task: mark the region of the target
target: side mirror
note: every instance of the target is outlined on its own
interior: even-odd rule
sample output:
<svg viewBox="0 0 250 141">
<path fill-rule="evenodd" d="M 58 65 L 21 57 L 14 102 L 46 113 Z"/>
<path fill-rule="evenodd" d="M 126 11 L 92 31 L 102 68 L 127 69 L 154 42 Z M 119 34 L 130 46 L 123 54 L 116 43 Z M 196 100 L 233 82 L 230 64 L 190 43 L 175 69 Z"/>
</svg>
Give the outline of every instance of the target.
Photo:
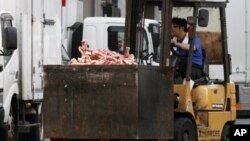
<svg viewBox="0 0 250 141">
<path fill-rule="evenodd" d="M 7 27 L 4 29 L 5 35 L 5 41 L 4 48 L 7 50 L 13 50 L 17 49 L 17 31 L 15 27 Z"/>
<path fill-rule="evenodd" d="M 153 44 L 154 48 L 158 48 L 158 47 L 160 44 L 160 26 L 161 25 L 152 23 L 150 24 L 149 25 L 148 29 L 152 36 Z"/>
<path fill-rule="evenodd" d="M 199 26 L 202 27 L 207 27 L 208 26 L 209 16 L 209 11 L 205 9 L 201 9 L 200 11 L 199 9 L 198 23 Z"/>
</svg>

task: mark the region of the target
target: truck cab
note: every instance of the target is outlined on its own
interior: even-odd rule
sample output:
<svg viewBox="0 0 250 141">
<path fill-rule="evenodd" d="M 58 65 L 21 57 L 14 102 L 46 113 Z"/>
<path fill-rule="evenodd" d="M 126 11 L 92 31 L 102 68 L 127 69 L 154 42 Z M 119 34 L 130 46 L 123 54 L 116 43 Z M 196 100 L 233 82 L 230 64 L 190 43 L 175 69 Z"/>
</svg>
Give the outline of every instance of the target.
<svg viewBox="0 0 250 141">
<path fill-rule="evenodd" d="M 10 131 L 15 128 L 13 127 L 15 126 L 10 126 L 17 123 L 17 114 L 13 112 L 17 107 L 18 102 L 17 101 L 17 95 L 19 92 L 17 85 L 18 87 L 18 60 L 17 41 L 17 32 L 15 27 L 12 26 L 14 25 L 12 16 L 9 12 L 5 11 L 1 11 L 0 14 L 0 82 L 0 116 L 0 124 L 1 126 L 2 124 L 1 131 L 5 128 L 10 128 L 9 132 Z M 6 134 L 11 134 L 11 131 Z M 14 124 L 9 124 L 12 123 Z"/>
</svg>

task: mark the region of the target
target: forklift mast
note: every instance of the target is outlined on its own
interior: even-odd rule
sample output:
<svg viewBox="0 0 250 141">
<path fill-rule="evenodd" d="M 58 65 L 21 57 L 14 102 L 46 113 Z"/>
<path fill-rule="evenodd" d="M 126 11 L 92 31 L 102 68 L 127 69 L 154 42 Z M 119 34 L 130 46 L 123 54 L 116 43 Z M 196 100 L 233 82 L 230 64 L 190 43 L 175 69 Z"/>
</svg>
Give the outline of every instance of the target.
<svg viewBox="0 0 250 141">
<path fill-rule="evenodd" d="M 161 23 L 161 39 L 160 53 L 161 51 L 160 58 L 160 65 L 161 67 L 166 66 L 168 66 L 169 62 L 170 54 L 170 48 L 168 47 L 170 44 L 171 36 L 171 32 L 170 28 L 171 26 L 172 8 L 172 0 L 162 0 L 164 1 L 158 0 L 127 0 L 126 3 L 126 17 L 125 38 L 125 46 L 127 46 L 131 47 L 131 53 L 135 54 L 136 58 L 138 58 L 139 50 L 139 49 L 142 45 L 143 28 L 144 22 L 144 18 L 145 6 L 147 5 L 154 6 L 158 6 L 162 7 L 162 19 L 163 19 Z"/>
</svg>

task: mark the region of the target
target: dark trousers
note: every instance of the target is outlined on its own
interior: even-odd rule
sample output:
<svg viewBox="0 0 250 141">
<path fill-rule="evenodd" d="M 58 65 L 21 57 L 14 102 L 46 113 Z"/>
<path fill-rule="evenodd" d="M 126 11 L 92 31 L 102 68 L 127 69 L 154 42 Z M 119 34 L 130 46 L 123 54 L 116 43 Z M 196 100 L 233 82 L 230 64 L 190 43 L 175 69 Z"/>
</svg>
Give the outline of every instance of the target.
<svg viewBox="0 0 250 141">
<path fill-rule="evenodd" d="M 192 65 L 191 71 L 191 75 L 190 76 L 192 80 L 196 80 L 202 77 L 202 69 L 199 67 L 195 65 Z M 186 70 L 187 72 L 186 68 L 186 64 L 180 64 L 179 67 L 179 72 L 182 78 L 184 79 L 186 76 Z"/>
</svg>

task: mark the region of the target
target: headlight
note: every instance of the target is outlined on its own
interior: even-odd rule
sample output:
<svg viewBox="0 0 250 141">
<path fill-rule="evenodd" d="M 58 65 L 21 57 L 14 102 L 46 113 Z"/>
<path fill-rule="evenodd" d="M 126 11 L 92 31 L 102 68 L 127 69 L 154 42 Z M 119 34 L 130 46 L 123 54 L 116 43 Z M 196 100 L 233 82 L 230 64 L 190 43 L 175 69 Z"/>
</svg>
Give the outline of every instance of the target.
<svg viewBox="0 0 250 141">
<path fill-rule="evenodd" d="M 174 96 L 174 109 L 178 108 L 179 101 L 180 97 L 178 93 L 175 93 Z"/>
</svg>

